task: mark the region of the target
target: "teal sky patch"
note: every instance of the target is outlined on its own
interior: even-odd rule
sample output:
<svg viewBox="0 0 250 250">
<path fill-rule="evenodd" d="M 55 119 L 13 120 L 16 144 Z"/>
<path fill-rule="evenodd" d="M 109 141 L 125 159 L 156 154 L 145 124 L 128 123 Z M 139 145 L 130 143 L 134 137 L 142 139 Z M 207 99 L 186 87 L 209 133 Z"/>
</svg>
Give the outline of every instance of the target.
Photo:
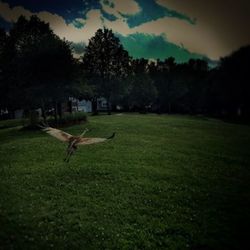
<svg viewBox="0 0 250 250">
<path fill-rule="evenodd" d="M 151 35 L 140 33 L 136 33 L 128 36 L 123 36 L 119 34 L 115 34 L 119 38 L 125 49 L 129 52 L 130 56 L 136 58 L 157 59 L 163 60 L 171 56 L 175 58 L 177 63 L 178 62 L 180 63 L 188 61 L 191 58 L 197 58 L 204 59 L 205 56 L 194 53 L 189 52 L 188 50 L 183 47 L 176 45 L 165 40 L 164 37 Z"/>
<path fill-rule="evenodd" d="M 101 14 L 101 20 L 117 21 L 120 16 L 115 16 L 114 14 L 106 12 L 101 4 L 100 0 L 67 0 L 63 1 L 55 0 L 43 0 L 39 1 L 39 4 L 33 0 L 1 0 L 5 2 L 8 2 L 11 8 L 15 6 L 22 6 L 27 9 L 36 12 L 43 11 L 47 11 L 51 13 L 56 13 L 62 17 L 63 17 L 66 22 L 72 24 L 77 28 L 82 30 L 84 35 L 85 23 L 83 19 L 86 19 L 86 14 L 91 10 L 100 10 Z M 127 36 L 121 33 L 117 35 L 120 39 L 126 50 L 128 50 L 131 56 L 138 58 L 142 57 L 156 59 L 158 58 L 162 60 L 171 56 L 175 57 L 177 62 L 183 62 L 187 61 L 191 58 L 203 58 L 203 55 L 191 53 L 184 47 L 167 41 L 163 36 L 151 35 L 146 33 L 140 33 Z M 165 17 L 177 18 L 189 23 L 191 25 L 195 25 L 195 19 L 177 11 L 159 5 L 156 0 L 135 0 L 139 6 L 141 8 L 137 14 L 119 14 L 123 15 L 122 21 L 126 21 L 130 28 L 136 27 L 145 23 Z M 75 54 L 82 54 L 84 50 L 85 45 L 80 43 L 76 45 L 73 40 Z M 7 29 L 11 26 L 11 22 L 7 22 L 0 18 L 0 25 Z M 104 0 L 103 3 L 111 8 L 116 8 L 115 3 L 109 0 Z M 71 40 L 70 34 L 67 39 Z M 57 31 L 57 26 L 55 29 L 55 34 Z M 115 9 L 113 13 L 117 13 Z M 118 27 L 117 32 L 120 32 Z"/>
<path fill-rule="evenodd" d="M 102 9 L 101 8 L 101 12 L 104 18 L 108 19 L 110 21 L 114 21 L 118 19 L 117 17 L 112 14 L 110 14 L 106 12 Z"/>
<path fill-rule="evenodd" d="M 84 42 L 79 42 L 81 43 L 72 43 L 72 46 L 71 46 L 73 50 L 76 54 L 82 55 L 84 53 L 85 49 L 86 46 Z"/>
<path fill-rule="evenodd" d="M 114 3 L 108 0 L 104 0 L 103 3 L 108 6 L 112 8 L 114 8 L 115 4 L 114 6 Z"/>
<path fill-rule="evenodd" d="M 72 24 L 77 28 L 79 29 L 83 28 L 85 24 L 77 20 L 73 20 Z"/>
</svg>

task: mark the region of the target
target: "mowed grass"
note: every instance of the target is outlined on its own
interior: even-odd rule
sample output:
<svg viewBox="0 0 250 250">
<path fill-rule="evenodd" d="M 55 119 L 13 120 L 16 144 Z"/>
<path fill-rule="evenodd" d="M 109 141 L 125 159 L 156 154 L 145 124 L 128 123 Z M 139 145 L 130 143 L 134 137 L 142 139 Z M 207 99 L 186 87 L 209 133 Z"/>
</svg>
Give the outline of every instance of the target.
<svg viewBox="0 0 250 250">
<path fill-rule="evenodd" d="M 66 145 L 41 131 L 23 131 L 18 127 L 0 128 L 0 249 L 201 249 L 242 249 L 249 239 L 250 202 L 250 126 L 235 125 L 216 120 L 183 116 L 151 115 L 124 114 L 120 115 L 90 117 L 87 123 L 63 129 L 73 134 L 80 134 L 85 127 L 92 129 L 87 136 L 96 137 L 109 136 L 114 130 L 117 134 L 114 140 L 101 144 L 82 146 L 71 159 L 69 163 L 63 162 Z"/>
</svg>

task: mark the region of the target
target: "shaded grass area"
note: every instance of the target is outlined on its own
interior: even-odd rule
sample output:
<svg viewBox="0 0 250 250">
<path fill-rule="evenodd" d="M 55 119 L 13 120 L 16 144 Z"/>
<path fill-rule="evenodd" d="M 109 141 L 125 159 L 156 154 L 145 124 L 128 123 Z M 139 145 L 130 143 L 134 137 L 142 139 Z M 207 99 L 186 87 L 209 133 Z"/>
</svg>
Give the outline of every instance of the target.
<svg viewBox="0 0 250 250">
<path fill-rule="evenodd" d="M 44 122 L 43 118 L 39 118 L 38 115 L 32 120 L 32 123 L 30 118 L 14 119 L 4 120 L 0 121 L 0 129 L 4 129 L 16 127 L 20 126 L 24 127 L 21 129 L 25 129 L 29 130 L 33 129 L 38 129 L 37 125 L 39 122 L 42 123 Z M 81 112 L 76 112 L 71 114 L 67 113 L 63 114 L 61 118 L 58 117 L 57 125 L 60 126 L 67 126 L 71 125 L 80 124 L 87 121 L 87 118 L 88 114 Z M 56 120 L 55 122 L 54 116 L 47 116 L 46 119 L 46 123 L 52 125 L 56 125 Z"/>
<path fill-rule="evenodd" d="M 10 128 L 19 126 L 23 126 L 26 122 L 26 119 L 10 119 L 8 120 L 4 120 L 0 121 L 0 129 Z"/>
<path fill-rule="evenodd" d="M 130 115 L 123 115 L 89 117 L 89 123 L 70 127 L 64 130 L 73 134 L 80 134 L 85 126 L 92 129 L 88 136 L 109 136 L 114 130 L 117 134 L 115 139 L 106 143 L 81 147 L 72 158 L 69 164 L 63 162 L 65 145 L 41 131 L 21 131 L 17 128 L 0 129 L 0 150 L 0 245 L 2 249 L 157 249 L 242 249 L 248 238 L 249 229 L 250 181 L 250 126 L 234 125 L 211 119 L 200 119 L 186 116 Z"/>
</svg>

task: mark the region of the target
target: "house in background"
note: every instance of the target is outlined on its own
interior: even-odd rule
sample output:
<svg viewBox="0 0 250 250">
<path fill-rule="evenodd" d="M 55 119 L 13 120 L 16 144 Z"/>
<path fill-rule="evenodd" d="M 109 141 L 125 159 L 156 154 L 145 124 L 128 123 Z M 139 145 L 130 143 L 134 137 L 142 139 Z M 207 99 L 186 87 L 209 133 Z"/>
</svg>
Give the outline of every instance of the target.
<svg viewBox="0 0 250 250">
<path fill-rule="evenodd" d="M 70 96 L 68 103 L 65 103 L 63 110 L 65 112 L 79 112 L 77 111 L 85 112 L 87 113 L 92 112 L 92 102 L 88 100 L 79 100 L 75 98 L 71 97 Z"/>
<path fill-rule="evenodd" d="M 75 98 L 71 97 L 69 99 L 68 105 L 64 106 L 63 111 L 66 112 L 84 112 L 89 113 L 93 111 L 92 106 L 92 102 L 89 100 L 79 100 Z M 97 99 L 97 110 L 100 111 L 107 111 L 107 100 L 104 98 L 102 97 Z"/>
<path fill-rule="evenodd" d="M 107 100 L 103 97 L 99 98 L 97 100 L 97 111 L 107 111 L 108 109 L 108 105 Z"/>
<path fill-rule="evenodd" d="M 87 113 L 92 112 L 92 102 L 88 100 L 80 100 L 82 101 L 78 101 L 78 111 L 81 111 Z"/>
<path fill-rule="evenodd" d="M 79 100 L 75 98 L 71 97 L 70 97 L 68 102 L 61 103 L 60 106 L 62 113 L 68 113 L 81 112 L 90 113 L 93 111 L 92 106 L 92 102 L 89 100 Z M 9 119 L 13 118 L 16 119 L 20 119 L 24 117 L 24 110 L 22 109 L 16 109 L 12 115 L 11 115 L 8 110 L 0 110 L 0 119 Z M 102 97 L 97 99 L 97 111 L 106 111 L 108 110 L 107 101 L 104 97 Z M 42 116 L 42 112 L 41 108 L 39 108 L 35 110 L 40 118 Z M 50 115 L 53 115 L 54 109 L 53 107 L 49 112 Z"/>
</svg>

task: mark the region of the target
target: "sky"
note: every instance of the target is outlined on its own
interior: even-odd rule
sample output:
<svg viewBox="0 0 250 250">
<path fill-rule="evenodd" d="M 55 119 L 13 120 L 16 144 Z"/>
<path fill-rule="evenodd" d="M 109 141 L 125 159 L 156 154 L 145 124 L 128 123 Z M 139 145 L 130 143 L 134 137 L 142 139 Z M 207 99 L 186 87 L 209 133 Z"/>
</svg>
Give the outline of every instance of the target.
<svg viewBox="0 0 250 250">
<path fill-rule="evenodd" d="M 75 52 L 78 56 L 82 54 L 89 40 L 95 33 L 97 29 L 105 27 L 111 29 L 120 40 L 124 47 L 132 57 L 137 58 L 143 57 L 149 59 L 164 59 L 171 56 L 175 57 L 177 62 L 183 62 L 187 61 L 191 58 L 205 58 L 215 61 L 230 54 L 242 46 L 250 44 L 250 0 L 208 0 L 210 1 L 199 0 L 89 0 L 0 0 L 0 25 L 10 29 L 12 23 L 16 21 L 21 14 L 28 18 L 32 15 L 36 15 L 42 20 L 49 23 L 53 31 L 60 37 L 72 42 Z"/>
</svg>

